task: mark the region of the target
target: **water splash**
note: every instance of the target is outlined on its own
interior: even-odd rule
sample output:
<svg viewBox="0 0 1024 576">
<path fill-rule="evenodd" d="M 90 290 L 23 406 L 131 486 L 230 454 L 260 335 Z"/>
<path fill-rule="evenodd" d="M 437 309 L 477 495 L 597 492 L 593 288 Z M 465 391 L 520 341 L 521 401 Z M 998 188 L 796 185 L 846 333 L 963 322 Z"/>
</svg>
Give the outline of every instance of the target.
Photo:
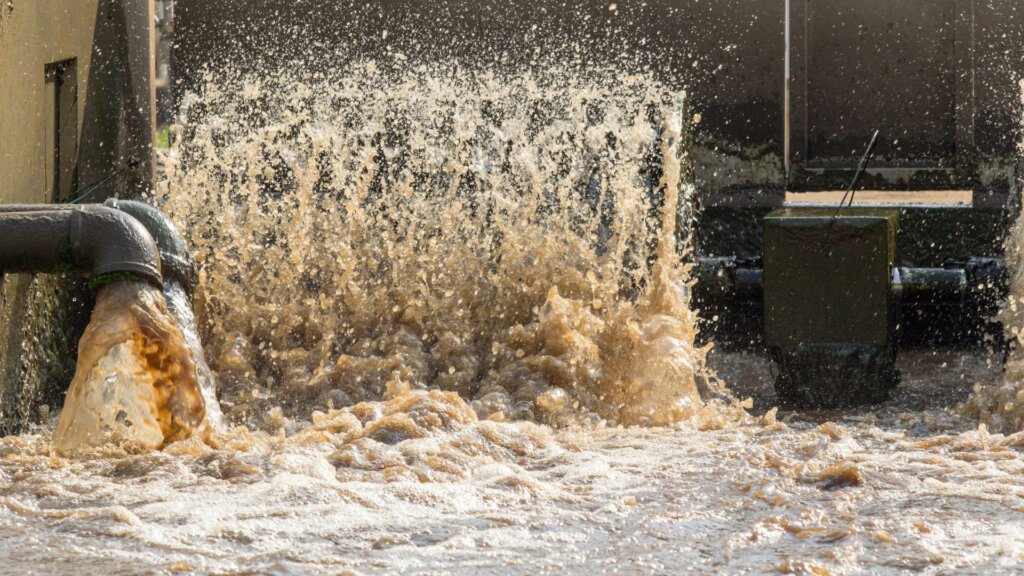
<svg viewBox="0 0 1024 576">
<path fill-rule="evenodd" d="M 143 453 L 122 442 L 86 448 L 73 459 L 54 457 L 48 429 L 0 439 L 0 547 L 10 571 L 147 571 L 340 573 L 445 572 L 461 564 L 497 574 L 530 572 L 591 573 L 612 566 L 667 573 L 686 571 L 816 573 L 937 571 L 1014 572 L 1024 560 L 1006 544 L 1023 540 L 1022 433 L 1006 436 L 961 428 L 934 400 L 937 385 L 960 390 L 959 379 L 972 364 L 931 358 L 933 372 L 910 371 L 893 405 L 836 415 L 840 423 L 809 422 L 791 414 L 725 422 L 731 411 L 705 402 L 717 389 L 703 374 L 704 351 L 695 347 L 686 276 L 686 134 L 675 94 L 637 76 L 616 83 L 579 77 L 474 78 L 461 71 L 430 69 L 384 78 L 367 67 L 339 79 L 241 78 L 194 102 L 173 173 L 159 197 L 185 227 L 205 267 L 197 311 L 230 423 L 260 425 L 219 429 Z M 672 423 L 687 415 L 702 428 L 553 428 L 531 422 Z M 182 293 L 167 294 L 171 311 L 184 302 Z M 190 320 L 179 316 L 188 342 Z"/>
<path fill-rule="evenodd" d="M 161 291 L 147 284 L 131 281 L 118 281 L 103 286 L 98 292 L 91 320 L 80 342 L 77 368 L 54 433 L 54 446 L 58 452 L 67 453 L 86 447 L 109 443 L 131 443 L 145 449 L 159 448 L 168 443 L 188 438 L 204 422 L 205 410 L 192 355 L 179 329 L 167 311 Z"/>
<path fill-rule="evenodd" d="M 220 395 L 229 415 L 262 426 L 268 411 L 279 404 L 287 415 L 304 417 L 312 408 L 378 400 L 394 389 L 452 390 L 471 402 L 479 417 L 500 420 L 532 419 L 555 424 L 602 420 L 627 424 L 667 424 L 690 418 L 710 418 L 699 390 L 716 386 L 704 372 L 704 350 L 694 346 L 696 330 L 679 240 L 685 250 L 690 186 L 685 98 L 644 75 L 577 74 L 556 70 L 511 76 L 438 65 L 388 74 L 366 61 L 335 77 L 294 73 L 222 76 L 190 104 L 166 185 L 157 194 L 158 203 L 186 232 L 202 267 L 198 312 L 211 365 L 220 378 Z"/>
<path fill-rule="evenodd" d="M 1012 346 L 1004 367 L 1004 373 L 1000 382 L 993 384 L 977 383 L 973 394 L 962 408 L 967 415 L 978 418 L 979 422 L 992 430 L 1009 434 L 1024 431 L 1024 212 L 1022 212 L 1010 230 L 1004 248 L 1004 256 L 1009 276 L 1009 287 L 1008 296 L 1000 314 L 1000 319 L 1005 327 L 1006 335 Z M 1024 99 L 1024 80 L 1020 84 L 1023 103 Z M 1024 142 L 1018 146 L 1024 158 Z"/>
<path fill-rule="evenodd" d="M 179 329 L 191 355 L 196 377 L 205 408 L 205 422 L 214 430 L 224 430 L 226 425 L 216 392 L 216 378 L 206 361 L 204 352 L 192 306 L 192 296 L 175 280 L 164 280 L 163 293 L 168 311 Z"/>
</svg>

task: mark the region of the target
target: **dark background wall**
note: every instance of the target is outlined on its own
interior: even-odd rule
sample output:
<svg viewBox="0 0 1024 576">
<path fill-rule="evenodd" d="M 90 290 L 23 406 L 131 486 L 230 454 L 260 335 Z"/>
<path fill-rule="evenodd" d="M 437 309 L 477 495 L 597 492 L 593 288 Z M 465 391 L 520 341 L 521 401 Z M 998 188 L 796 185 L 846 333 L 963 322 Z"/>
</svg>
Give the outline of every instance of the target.
<svg viewBox="0 0 1024 576">
<path fill-rule="evenodd" d="M 1001 157 L 1015 157 L 1021 141 L 1021 88 L 1018 83 L 1024 79 L 1024 3 L 1013 0 L 974 0 L 975 26 L 975 68 L 974 89 L 976 96 L 975 141 L 980 153 Z"/>
<path fill-rule="evenodd" d="M 369 2 L 326 0 L 179 0 L 176 9 L 175 83 L 179 97 L 201 85 L 204 70 L 225 70 L 224 64 L 258 68 L 292 58 L 301 59 L 305 67 L 342 66 L 351 58 L 384 56 L 398 51 L 412 59 L 454 59 L 466 64 L 514 67 L 527 66 L 540 55 L 555 55 L 580 68 L 614 63 L 626 71 L 649 67 L 669 85 L 690 90 L 695 111 L 702 113 L 701 134 L 748 148 L 768 147 L 781 155 L 784 42 L 784 3 L 746 0 L 659 0 L 618 2 L 586 0 L 539 2 L 528 0 L 388 0 Z"/>
<path fill-rule="evenodd" d="M 760 216 L 783 202 L 785 190 L 832 190 L 845 188 L 861 150 L 876 126 L 886 133 L 863 186 L 879 189 L 974 189 L 976 206 L 968 211 L 907 212 L 906 263 L 921 265 L 972 255 L 998 255 L 1018 190 L 1015 172 L 1021 113 L 1018 82 L 1024 75 L 1024 8 L 1018 0 L 795 0 L 791 1 L 791 125 L 793 168 L 788 177 L 785 170 L 786 4 L 785 0 L 650 0 L 646 2 L 498 0 L 178 0 L 174 73 L 178 99 L 200 88 L 205 78 L 247 69 L 270 72 L 285 64 L 307 68 L 342 68 L 355 58 L 389 61 L 388 54 L 401 53 L 411 60 L 455 60 L 466 66 L 527 67 L 546 57 L 584 70 L 611 65 L 627 71 L 648 69 L 670 86 L 688 90 L 692 109 L 703 117 L 695 129 L 694 163 L 698 197 L 697 247 L 705 255 L 760 255 Z M 830 167 L 805 170 L 808 145 L 829 159 Z"/>
<path fill-rule="evenodd" d="M 703 116 L 696 133 L 698 183 L 709 202 L 748 202 L 751 193 L 784 187 L 785 0 L 650 0 L 646 2 L 489 0 L 386 0 L 368 3 L 351 0 L 178 0 L 175 64 L 177 98 L 200 87 L 204 72 L 243 68 L 271 69 L 290 59 L 307 68 L 336 68 L 363 56 L 381 60 L 398 51 L 413 60 L 454 59 L 466 65 L 521 67 L 553 55 L 581 68 L 612 64 L 626 70 L 648 68 L 670 85 L 688 89 L 694 110 Z M 1020 101 L 1017 84 L 1024 66 L 1024 10 L 1016 0 L 831 0 L 821 5 L 793 0 L 794 122 L 821 124 L 814 147 L 844 167 L 876 124 L 889 128 L 892 136 L 880 145 L 876 164 L 898 166 L 938 164 L 951 170 L 945 175 L 924 174 L 892 181 L 869 181 L 873 186 L 893 188 L 1008 188 L 999 160 L 1014 157 L 1019 135 Z M 827 189 L 841 187 L 848 174 L 798 178 L 797 188 Z M 818 75 L 814 84 L 800 84 L 810 64 Z M 796 162 L 808 143 L 795 136 Z M 815 38 L 809 54 L 803 53 L 808 30 Z M 779 202 L 775 192 L 754 201 Z M 918 125 L 899 127 L 916 114 Z"/>
<path fill-rule="evenodd" d="M 335 68 L 362 56 L 384 61 L 397 51 L 413 60 L 453 59 L 466 66 L 526 67 L 545 55 L 584 69 L 609 64 L 628 71 L 648 69 L 669 85 L 688 90 L 692 109 L 703 117 L 695 128 L 694 169 L 698 190 L 696 244 L 699 254 L 757 259 L 761 254 L 761 217 L 783 203 L 786 191 L 845 189 L 861 150 L 876 127 L 888 133 L 862 185 L 873 189 L 972 189 L 975 206 L 955 209 L 903 209 L 899 260 L 903 265 L 934 266 L 972 256 L 1000 256 L 1006 231 L 1019 205 L 1020 80 L 1024 75 L 1024 2 L 1007 0 L 791 0 L 791 44 L 786 43 L 786 0 L 619 0 L 498 0 L 178 0 L 174 70 L 178 100 L 200 88 L 208 71 L 214 79 L 232 69 L 272 70 L 289 60 L 304 68 Z M 787 50 L 793 77 L 788 121 L 785 100 Z M 758 310 L 736 310 L 752 325 L 758 324 Z M 790 174 L 785 169 L 787 120 L 790 128 Z M 825 161 L 809 166 L 806 156 L 809 150 Z"/>
</svg>

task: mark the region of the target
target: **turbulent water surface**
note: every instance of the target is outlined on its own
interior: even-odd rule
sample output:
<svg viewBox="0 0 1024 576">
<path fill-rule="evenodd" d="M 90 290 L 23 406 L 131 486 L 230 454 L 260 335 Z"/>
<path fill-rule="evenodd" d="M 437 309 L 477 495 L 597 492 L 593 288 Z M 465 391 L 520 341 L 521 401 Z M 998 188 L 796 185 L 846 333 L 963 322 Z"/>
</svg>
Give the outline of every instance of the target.
<svg viewBox="0 0 1024 576">
<path fill-rule="evenodd" d="M 648 77 L 552 70 L 505 77 L 438 65 L 395 74 L 366 61 L 338 75 L 240 75 L 192 99 L 156 201 L 183 229 L 203 267 L 194 326 L 179 290 L 166 303 L 152 288 L 120 286 L 99 293 L 91 337 L 84 338 L 75 390 L 110 385 L 139 410 L 114 415 L 104 442 L 75 443 L 73 455 L 65 451 L 66 425 L 0 439 L 0 572 L 153 573 L 744 573 L 1016 573 L 1024 563 L 1024 435 L 1015 416 L 1016 372 L 986 353 L 910 352 L 901 357 L 905 381 L 892 401 L 882 406 L 839 413 L 779 413 L 773 406 L 769 366 L 758 357 L 720 353 L 698 346 L 685 265 L 690 218 L 689 129 L 685 97 Z M 156 413 L 141 444 L 117 426 Z M 69 402 L 62 420 L 96 412 L 96 401 Z M 160 378 L 139 376 L 126 367 L 160 365 Z M 172 314 L 184 331 L 140 329 L 163 324 Z M 181 366 L 197 366 L 195 379 L 176 379 Z M 119 299 L 135 289 L 136 309 Z M 171 392 L 189 392 L 184 409 Z M 219 403 L 207 392 L 216 380 Z"/>
</svg>

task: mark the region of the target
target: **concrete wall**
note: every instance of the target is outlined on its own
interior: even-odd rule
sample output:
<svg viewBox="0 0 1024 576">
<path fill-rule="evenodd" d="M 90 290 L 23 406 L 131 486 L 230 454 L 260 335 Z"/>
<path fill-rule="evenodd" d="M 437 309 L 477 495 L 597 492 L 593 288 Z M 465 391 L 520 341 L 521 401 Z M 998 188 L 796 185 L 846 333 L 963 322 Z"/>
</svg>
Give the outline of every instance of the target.
<svg viewBox="0 0 1024 576">
<path fill-rule="evenodd" d="M 75 58 L 77 74 L 73 118 L 62 120 L 75 131 L 78 148 L 67 153 L 77 165 L 77 181 L 66 191 L 71 198 L 90 188 L 89 201 L 100 201 L 112 195 L 130 196 L 148 188 L 152 180 L 154 104 L 152 50 L 152 0 L 5 0 L 0 3 L 0 203 L 40 203 L 54 200 L 48 183 L 53 166 L 53 96 L 46 82 L 46 65 Z M 40 416 L 40 405 L 58 406 L 73 372 L 78 335 L 88 315 L 91 296 L 76 278 L 11 275 L 0 278 L 0 433 L 13 432 Z"/>
<path fill-rule="evenodd" d="M 152 133 L 153 111 L 150 0 L 77 0 L 73 1 L 13 0 L 13 9 L 4 17 L 0 34 L 0 141 L 0 201 L 45 202 L 44 188 L 47 153 L 45 143 L 47 107 L 44 71 L 47 64 L 73 58 L 77 59 L 79 149 L 78 154 L 80 188 L 96 183 L 134 159 L 141 165 L 118 174 L 104 190 L 108 193 L 126 193 L 147 186 L 152 177 Z"/>
</svg>

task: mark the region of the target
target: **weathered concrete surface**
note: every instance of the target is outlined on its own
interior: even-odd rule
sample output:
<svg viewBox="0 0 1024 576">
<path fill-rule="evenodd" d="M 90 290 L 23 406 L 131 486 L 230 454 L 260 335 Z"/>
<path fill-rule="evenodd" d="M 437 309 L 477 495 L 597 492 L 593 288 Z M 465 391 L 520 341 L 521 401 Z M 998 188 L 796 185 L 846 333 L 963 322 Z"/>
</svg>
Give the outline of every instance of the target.
<svg viewBox="0 0 1024 576">
<path fill-rule="evenodd" d="M 148 185 L 152 178 L 153 104 L 151 47 L 152 43 L 151 4 L 150 0 L 77 0 L 73 2 L 19 0 L 4 18 L 0 35 L 0 149 L 0 200 L 7 202 L 48 202 L 43 177 L 49 152 L 45 149 L 49 101 L 46 97 L 45 69 L 48 64 L 76 58 L 79 132 L 78 169 L 79 189 L 99 182 L 134 158 L 140 166 L 122 171 L 102 191 L 126 193 Z"/>
<path fill-rule="evenodd" d="M 46 70 L 50 64 L 75 59 L 75 114 L 61 120 L 74 129 L 78 147 L 67 156 L 75 161 L 67 173 L 77 172 L 77 180 L 65 191 L 72 197 L 92 187 L 88 200 L 97 201 L 115 194 L 129 197 L 149 187 L 153 169 L 152 0 L 6 0 L 0 3 L 0 172 L 0 203 L 43 203 L 55 200 L 48 173 L 53 170 L 53 94 L 47 85 Z M 91 295 L 73 278 L 12 275 L 0 278 L 0 433 L 15 432 L 39 417 L 42 404 L 57 409 L 73 372 L 77 341 L 91 306 Z"/>
<path fill-rule="evenodd" d="M 11 275 L 4 278 L 0 287 L 0 434 L 16 433 L 29 424 L 46 418 L 51 413 L 56 413 L 63 401 L 63 395 L 74 373 L 78 339 L 88 319 L 92 296 L 83 284 L 66 275 L 52 276 Z"/>
</svg>

